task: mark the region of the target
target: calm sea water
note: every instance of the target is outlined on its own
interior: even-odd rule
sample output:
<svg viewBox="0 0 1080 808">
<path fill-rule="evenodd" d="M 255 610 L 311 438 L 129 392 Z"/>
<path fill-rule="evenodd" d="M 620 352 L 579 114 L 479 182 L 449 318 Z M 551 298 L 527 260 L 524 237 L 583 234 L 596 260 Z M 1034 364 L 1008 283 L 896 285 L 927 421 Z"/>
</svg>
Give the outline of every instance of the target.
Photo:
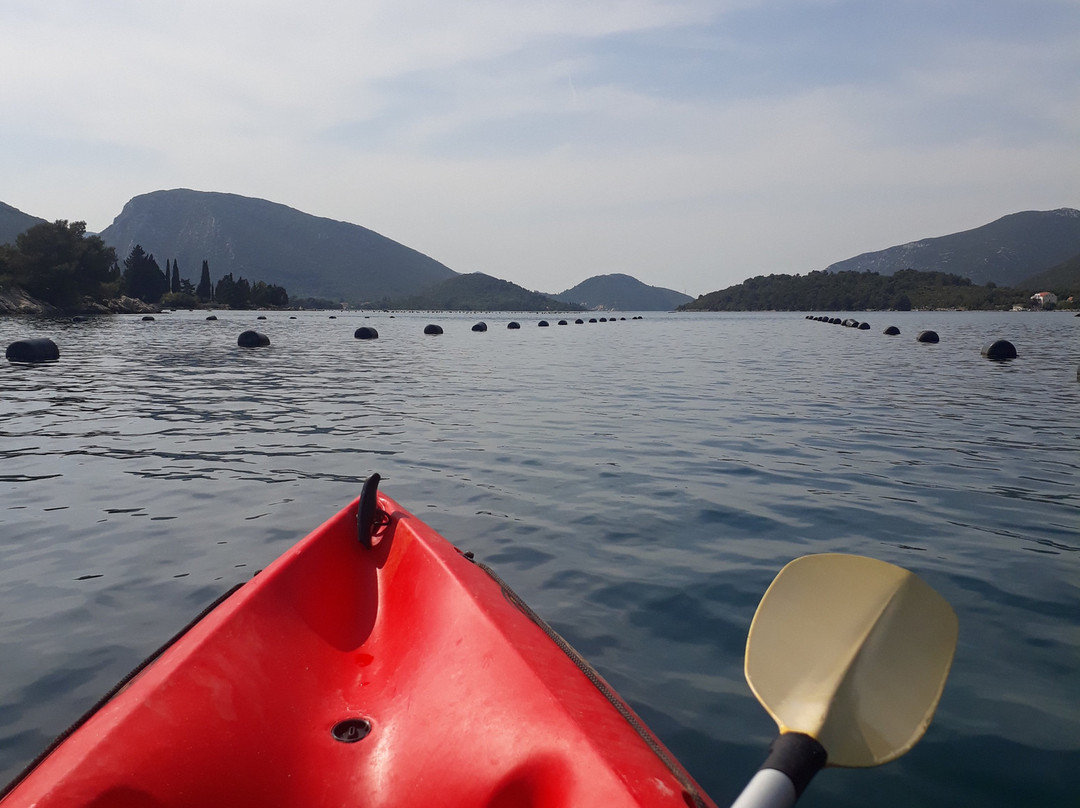
<svg viewBox="0 0 1080 808">
<path fill-rule="evenodd" d="M 960 641 L 952 674 L 931 731 L 907 757 L 876 770 L 829 770 L 818 776 L 802 803 L 809 806 L 1076 805 L 1080 790 L 1080 322 L 1069 314 L 873 313 L 869 332 L 825 325 L 796 314 L 646 315 L 638 320 L 538 328 L 536 315 L 269 314 L 223 313 L 215 323 L 182 311 L 148 321 L 119 315 L 83 323 L 2 318 L 0 342 L 50 335 L 62 349 L 59 364 L 0 367 L 0 775 L 5 781 L 130 668 L 231 584 L 247 578 L 351 499 L 372 470 L 384 474 L 383 490 L 459 545 L 493 566 L 621 691 L 720 805 L 729 802 L 757 767 L 776 728 L 751 695 L 741 675 L 745 636 L 758 600 L 779 568 L 799 555 L 830 550 L 869 555 L 913 569 L 947 598 L 960 616 Z M 1021 356 L 1000 364 L 981 358 L 979 347 L 996 337 L 1012 340 Z M 235 337 L 252 326 L 270 335 L 269 349 L 239 349 Z M 378 328 L 378 342 L 352 339 L 360 324 Z M 937 346 L 915 342 L 922 328 L 940 332 Z M 423 336 L 427 322 L 441 323 L 444 336 Z M 491 327 L 486 334 L 469 330 L 481 318 Z"/>
</svg>

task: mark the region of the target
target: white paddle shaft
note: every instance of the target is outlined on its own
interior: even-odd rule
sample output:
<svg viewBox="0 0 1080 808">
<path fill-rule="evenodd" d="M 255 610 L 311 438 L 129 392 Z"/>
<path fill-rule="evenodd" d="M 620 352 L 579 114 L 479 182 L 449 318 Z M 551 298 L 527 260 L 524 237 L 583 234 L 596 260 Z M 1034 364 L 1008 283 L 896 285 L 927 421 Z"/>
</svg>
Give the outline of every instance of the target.
<svg viewBox="0 0 1080 808">
<path fill-rule="evenodd" d="M 775 769 L 761 769 L 752 778 L 730 808 L 789 808 L 794 805 L 797 799 L 797 794 L 795 786 L 787 775 Z"/>
</svg>

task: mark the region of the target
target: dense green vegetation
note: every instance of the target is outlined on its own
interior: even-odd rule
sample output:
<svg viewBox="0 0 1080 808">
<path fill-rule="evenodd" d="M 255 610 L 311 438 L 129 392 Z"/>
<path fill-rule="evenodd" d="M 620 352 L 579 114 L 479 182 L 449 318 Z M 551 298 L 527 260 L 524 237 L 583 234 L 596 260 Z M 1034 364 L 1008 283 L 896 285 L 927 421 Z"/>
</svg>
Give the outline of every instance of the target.
<svg viewBox="0 0 1080 808">
<path fill-rule="evenodd" d="M 163 271 L 153 256 L 137 244 L 119 267 L 115 251 L 96 235 L 86 235 L 86 223 L 61 221 L 37 224 L 17 236 L 14 244 L 0 245 L 0 288 L 16 287 L 43 302 L 62 309 L 75 310 L 85 308 L 87 301 L 97 303 L 123 295 L 151 304 L 192 308 L 213 302 L 230 308 L 281 307 L 289 303 L 285 288 L 258 281 L 253 284 L 243 278 L 234 279 L 231 273 L 221 277 L 216 286 L 211 283 L 208 263 L 203 260 L 201 280 L 198 287 L 181 277 L 178 262 L 167 260 Z"/>
<path fill-rule="evenodd" d="M 33 297 L 60 308 L 76 307 L 84 297 L 100 299 L 118 294 L 121 277 L 114 250 L 106 246 L 99 236 L 87 236 L 85 222 L 60 221 L 35 225 L 17 236 L 14 244 L 0 245 L 0 286 L 21 288 Z"/>
<path fill-rule="evenodd" d="M 458 276 L 434 285 L 421 294 L 392 301 L 384 301 L 382 308 L 472 311 L 584 311 L 584 307 L 562 302 L 537 292 L 527 290 L 510 282 L 479 273 L 473 273 Z"/>
<path fill-rule="evenodd" d="M 806 275 L 775 275 L 754 277 L 738 285 L 704 295 L 680 308 L 685 311 L 750 311 L 769 310 L 796 311 L 841 311 L 933 309 L 1009 309 L 1015 304 L 1028 304 L 1030 291 L 997 287 L 991 283 L 984 286 L 975 285 L 967 278 L 939 272 L 924 272 L 908 269 L 887 277 L 871 272 L 812 272 Z"/>
</svg>

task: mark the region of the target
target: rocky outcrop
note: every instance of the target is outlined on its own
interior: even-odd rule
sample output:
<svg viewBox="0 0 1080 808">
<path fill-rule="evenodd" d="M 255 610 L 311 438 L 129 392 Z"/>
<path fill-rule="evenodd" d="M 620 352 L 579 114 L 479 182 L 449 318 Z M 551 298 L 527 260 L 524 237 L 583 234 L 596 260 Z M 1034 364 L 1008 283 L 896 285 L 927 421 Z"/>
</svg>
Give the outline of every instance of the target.
<svg viewBox="0 0 1080 808">
<path fill-rule="evenodd" d="M 72 314 L 141 314 L 160 313 L 160 306 L 146 303 L 138 299 L 124 296 L 103 301 L 96 301 L 90 298 L 84 298 L 82 305 L 74 309 L 62 309 L 33 297 L 20 288 L 0 288 L 0 315 L 61 316 Z"/>
<path fill-rule="evenodd" d="M 11 315 L 59 315 L 64 313 L 56 307 L 32 297 L 20 288 L 0 288 L 0 314 Z"/>
<path fill-rule="evenodd" d="M 138 314 L 147 314 L 160 313 L 161 306 L 146 303 L 136 298 L 122 296 L 117 298 L 101 301 L 92 301 L 87 298 L 84 302 L 84 313 Z"/>
</svg>

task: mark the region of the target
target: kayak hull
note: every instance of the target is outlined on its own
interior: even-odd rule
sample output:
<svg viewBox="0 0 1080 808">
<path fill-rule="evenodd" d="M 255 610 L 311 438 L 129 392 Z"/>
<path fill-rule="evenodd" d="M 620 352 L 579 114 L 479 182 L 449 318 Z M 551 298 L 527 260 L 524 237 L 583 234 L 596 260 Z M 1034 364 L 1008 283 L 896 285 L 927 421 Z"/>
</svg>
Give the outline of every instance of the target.
<svg viewBox="0 0 1080 808">
<path fill-rule="evenodd" d="M 377 507 L 386 518 L 370 549 L 356 537 L 359 500 L 346 507 L 207 614 L 60 743 L 5 795 L 2 808 L 88 805 L 139 808 L 188 805 L 273 806 L 552 806 L 714 806 L 680 765 L 601 678 L 497 579 L 388 497 L 378 493 Z"/>
</svg>

